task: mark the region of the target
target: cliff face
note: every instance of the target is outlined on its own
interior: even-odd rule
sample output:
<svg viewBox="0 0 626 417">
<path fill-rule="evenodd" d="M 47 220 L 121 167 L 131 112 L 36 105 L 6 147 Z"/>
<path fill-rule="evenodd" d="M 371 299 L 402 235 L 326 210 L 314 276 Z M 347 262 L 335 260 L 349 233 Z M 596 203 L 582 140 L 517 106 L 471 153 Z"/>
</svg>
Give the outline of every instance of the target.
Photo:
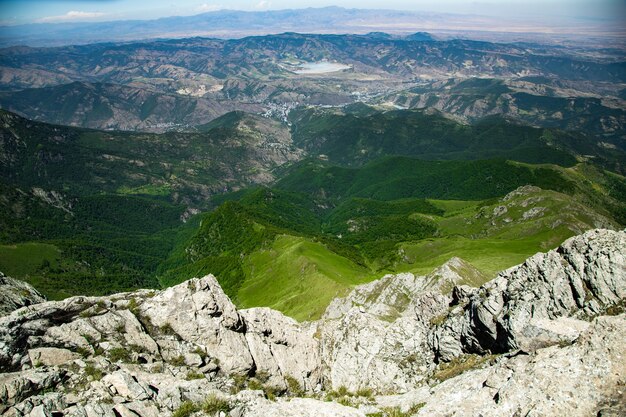
<svg viewBox="0 0 626 417">
<path fill-rule="evenodd" d="M 405 412 L 409 415 L 593 415 L 618 415 L 623 412 L 624 396 L 626 314 L 622 314 L 626 295 L 626 233 L 598 229 L 570 239 L 556 250 L 530 257 L 524 264 L 511 268 L 480 288 L 469 287 L 475 270 L 456 257 L 428 276 L 396 275 L 357 287 L 346 298 L 333 301 L 320 321 L 302 324 L 266 307 L 238 311 L 212 276 L 192 280 L 162 291 L 141 291 L 98 298 L 80 297 L 26 306 L 0 318 L 0 398 L 0 414 L 38 416 L 58 412 L 73 416 L 146 416 L 175 415 L 288 416 L 359 416 Z"/>
</svg>

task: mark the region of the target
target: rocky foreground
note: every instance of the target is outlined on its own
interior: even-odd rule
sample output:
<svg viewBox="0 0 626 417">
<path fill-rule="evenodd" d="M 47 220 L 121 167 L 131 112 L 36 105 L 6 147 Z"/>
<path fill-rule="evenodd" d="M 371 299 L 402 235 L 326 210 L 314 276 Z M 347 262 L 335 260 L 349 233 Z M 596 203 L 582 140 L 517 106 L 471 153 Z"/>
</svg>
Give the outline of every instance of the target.
<svg viewBox="0 0 626 417">
<path fill-rule="evenodd" d="M 24 297 L 0 296 L 3 312 L 24 306 L 0 318 L 0 410 L 2 416 L 109 416 L 113 417 L 214 415 L 239 417 L 292 416 L 563 416 L 626 416 L 626 233 L 597 229 L 568 240 L 555 250 L 532 257 L 477 289 L 468 285 L 476 271 L 456 257 L 428 276 L 392 275 L 354 289 L 347 297 L 334 300 L 321 320 L 302 324 L 268 308 L 237 310 L 212 275 L 160 291 L 141 291 L 104 297 L 75 297 L 58 302 L 43 302 L 24 284 L 3 278 L 1 292 L 9 295 L 11 282 L 23 289 L 11 292 Z"/>
</svg>

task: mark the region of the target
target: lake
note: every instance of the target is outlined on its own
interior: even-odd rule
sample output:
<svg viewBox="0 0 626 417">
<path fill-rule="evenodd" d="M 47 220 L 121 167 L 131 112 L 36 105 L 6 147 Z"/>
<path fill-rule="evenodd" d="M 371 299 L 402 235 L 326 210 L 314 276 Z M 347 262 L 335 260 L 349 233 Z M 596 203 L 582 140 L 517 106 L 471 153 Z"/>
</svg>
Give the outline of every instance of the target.
<svg viewBox="0 0 626 417">
<path fill-rule="evenodd" d="M 295 73 L 300 74 L 316 74 L 329 73 L 343 70 L 352 68 L 350 65 L 345 65 L 340 63 L 336 63 L 324 61 L 308 63 L 301 64 L 300 69 L 294 71 Z"/>
</svg>

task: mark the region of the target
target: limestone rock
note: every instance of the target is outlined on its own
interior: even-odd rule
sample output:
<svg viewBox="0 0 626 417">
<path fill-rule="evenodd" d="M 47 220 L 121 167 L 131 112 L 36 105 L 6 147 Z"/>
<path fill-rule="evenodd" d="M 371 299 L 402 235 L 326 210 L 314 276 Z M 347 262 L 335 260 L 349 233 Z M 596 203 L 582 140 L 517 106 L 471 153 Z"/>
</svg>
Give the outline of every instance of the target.
<svg viewBox="0 0 626 417">
<path fill-rule="evenodd" d="M 595 315 L 609 307 L 621 303 L 626 297 L 626 233 L 606 230 L 594 230 L 570 239 L 555 250 L 535 255 L 522 264 L 501 273 L 498 277 L 484 285 L 470 296 L 460 296 L 461 290 L 455 290 L 457 303 L 467 302 L 456 315 L 452 315 L 431 334 L 431 342 L 440 359 L 450 360 L 451 347 L 443 348 L 441 341 L 456 341 L 457 346 L 451 350 L 480 353 L 489 352 L 499 353 L 519 349 L 529 351 L 574 339 L 584 326 L 574 325 L 569 327 L 569 334 L 563 334 L 563 326 L 549 322 L 564 317 L 582 319 Z"/>
<path fill-rule="evenodd" d="M 365 417 L 365 414 L 357 409 L 330 402 L 326 402 L 307 398 L 296 398 L 289 401 L 274 402 L 264 401 L 260 403 L 244 413 L 241 417 Z"/>
<path fill-rule="evenodd" d="M 379 280 L 356 287 L 347 297 L 334 300 L 327 309 L 321 327 L 321 350 L 322 362 L 331 387 L 335 389 L 344 386 L 354 392 L 364 387 L 384 392 L 390 391 L 403 392 L 420 383 L 424 382 L 433 365 L 434 356 L 428 344 L 431 322 L 447 312 L 451 299 L 448 293 L 455 284 L 474 281 L 479 274 L 472 266 L 458 258 L 453 258 L 427 276 L 418 276 L 408 273 L 396 275 L 388 275 Z"/>
<path fill-rule="evenodd" d="M 418 416 L 510 416 L 516 415 L 539 416 L 589 416 L 612 412 L 616 415 L 624 415 L 626 404 L 623 400 L 626 380 L 626 344 L 623 339 L 626 334 L 626 315 L 611 317 L 600 317 L 592 322 L 588 329 L 582 333 L 574 345 L 563 347 L 556 346 L 540 349 L 530 355 L 519 355 L 509 358 L 504 358 L 495 365 L 482 369 L 470 370 L 433 388 L 430 396 L 420 398 L 426 405 L 418 411 Z"/>
<path fill-rule="evenodd" d="M 245 336 L 258 371 L 266 372 L 271 377 L 270 384 L 279 387 L 285 387 L 283 377 L 288 376 L 293 378 L 300 384 L 303 389 L 311 390 L 319 379 L 319 341 L 313 337 L 315 330 L 315 326 L 300 325 L 294 320 L 268 308 L 254 308 L 240 311 L 247 328 Z"/>
<path fill-rule="evenodd" d="M 0 274 L 0 316 L 7 314 L 22 307 L 44 302 L 45 298 L 36 290 L 32 286 L 25 282 L 5 276 L 1 271 Z"/>
<path fill-rule="evenodd" d="M 68 363 L 81 357 L 79 354 L 66 349 L 47 347 L 39 348 L 29 350 L 28 353 L 30 360 L 33 366 L 56 366 Z"/>
<path fill-rule="evenodd" d="M 344 298 L 334 300 L 320 321 L 302 324 L 266 307 L 238 311 L 212 276 L 194 279 L 162 291 L 140 291 L 103 297 L 73 297 L 66 300 L 33 304 L 0 317 L 0 411 L 7 416 L 50 415 L 54 412 L 76 417 L 109 416 L 170 416 L 188 401 L 199 405 L 210 395 L 221 398 L 231 417 L 260 416 L 359 416 L 384 412 L 387 406 L 420 415 L 624 415 L 626 315 L 619 314 L 626 300 L 626 233 L 598 229 L 568 240 L 559 249 L 530 257 L 525 263 L 501 273 L 497 278 L 476 289 L 483 277 L 461 259 L 454 258 L 424 278 L 410 274 L 391 275 L 356 288 Z M 359 397 L 360 410 L 321 400 L 331 389 L 343 391 L 374 390 L 375 399 Z M 289 398 L 283 395 L 303 392 L 318 398 Z"/>
<path fill-rule="evenodd" d="M 21 372 L 0 374 L 0 413 L 2 413 L 10 407 L 17 404 L 21 401 L 44 390 L 55 387 L 61 380 L 65 372 L 53 369 L 51 370 L 29 370 Z"/>
<path fill-rule="evenodd" d="M 231 301 L 225 294 L 214 277 L 210 275 L 201 279 L 192 279 L 183 284 L 166 289 L 153 297 L 147 299 L 141 304 L 139 311 L 149 322 L 153 327 L 170 329 L 183 340 L 203 346 L 219 360 L 221 368 L 226 372 L 248 373 L 253 368 L 254 362 L 246 343 L 244 322 Z"/>
</svg>

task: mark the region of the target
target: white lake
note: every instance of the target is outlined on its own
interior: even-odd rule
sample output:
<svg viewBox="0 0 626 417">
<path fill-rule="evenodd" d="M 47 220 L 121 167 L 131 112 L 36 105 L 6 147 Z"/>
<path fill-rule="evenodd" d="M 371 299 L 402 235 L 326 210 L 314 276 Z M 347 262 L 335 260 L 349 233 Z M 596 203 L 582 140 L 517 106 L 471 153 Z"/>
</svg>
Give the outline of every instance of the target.
<svg viewBox="0 0 626 417">
<path fill-rule="evenodd" d="M 301 65 L 299 69 L 294 71 L 295 73 L 300 74 L 318 74 L 329 73 L 343 70 L 352 68 L 350 65 L 345 65 L 340 63 L 336 63 L 324 61 L 319 62 L 307 63 Z"/>
</svg>

